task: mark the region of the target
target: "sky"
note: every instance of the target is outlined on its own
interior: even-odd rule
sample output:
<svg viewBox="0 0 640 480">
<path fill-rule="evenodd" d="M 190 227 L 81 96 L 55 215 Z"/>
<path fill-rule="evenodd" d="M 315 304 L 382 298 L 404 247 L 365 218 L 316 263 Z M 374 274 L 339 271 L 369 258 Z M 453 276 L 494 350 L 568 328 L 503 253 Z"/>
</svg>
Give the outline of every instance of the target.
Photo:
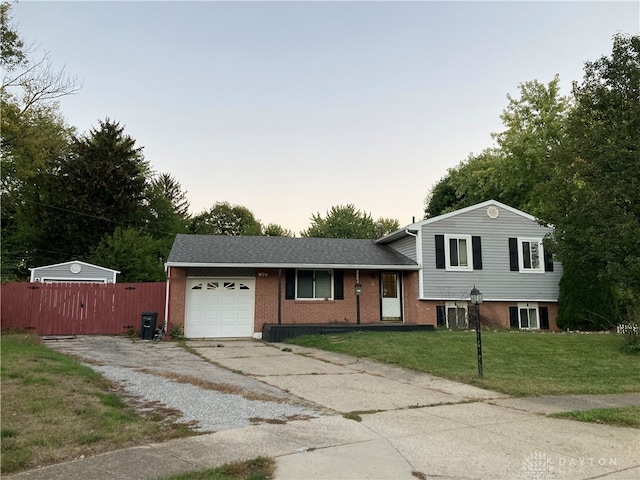
<svg viewBox="0 0 640 480">
<path fill-rule="evenodd" d="M 119 122 L 142 150 L 154 171 L 173 174 L 186 192 L 194 215 L 221 201 L 248 207 L 263 224 L 276 223 L 298 234 L 310 226 L 313 213 L 324 215 L 332 206 L 351 204 L 375 217 L 395 218 L 404 226 L 423 217 L 425 200 L 432 186 L 454 166 L 494 144 L 491 133 L 504 130 L 499 116 L 508 104 L 507 94 L 518 97 L 518 84 L 536 79 L 546 84 L 559 74 L 564 96 L 570 94 L 572 82 L 582 80 L 585 62 L 610 54 L 615 33 L 637 34 L 640 30 L 640 2 L 538 2 L 332 1 L 66 2 L 22 0 L 12 7 L 14 22 L 21 37 L 47 51 L 54 65 L 84 82 L 79 93 L 60 99 L 60 114 L 81 133 L 87 133 L 106 117 Z"/>
</svg>

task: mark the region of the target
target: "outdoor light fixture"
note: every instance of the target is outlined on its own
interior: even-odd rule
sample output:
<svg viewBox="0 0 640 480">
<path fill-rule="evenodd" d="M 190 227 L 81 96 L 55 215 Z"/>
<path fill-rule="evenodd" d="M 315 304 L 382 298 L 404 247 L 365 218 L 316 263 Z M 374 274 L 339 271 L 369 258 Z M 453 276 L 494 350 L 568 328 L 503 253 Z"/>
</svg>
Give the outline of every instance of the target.
<svg viewBox="0 0 640 480">
<path fill-rule="evenodd" d="M 474 286 L 470 293 L 470 297 L 471 303 L 475 304 L 476 305 L 481 304 L 483 301 L 483 297 L 481 292 Z"/>
<path fill-rule="evenodd" d="M 483 302 L 483 297 L 481 292 L 474 286 L 470 293 L 470 300 L 476 307 L 476 320 L 475 324 L 476 328 L 477 350 L 478 373 L 479 377 L 483 377 L 482 350 L 481 338 L 480 319 L 480 309 L 479 305 Z"/>
</svg>

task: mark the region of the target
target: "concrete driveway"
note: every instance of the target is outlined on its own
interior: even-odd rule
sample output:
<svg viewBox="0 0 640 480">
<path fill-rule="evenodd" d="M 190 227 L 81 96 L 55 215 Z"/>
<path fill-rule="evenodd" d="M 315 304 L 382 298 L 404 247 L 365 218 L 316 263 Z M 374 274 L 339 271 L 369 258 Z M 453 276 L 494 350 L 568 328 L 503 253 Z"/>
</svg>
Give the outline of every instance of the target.
<svg viewBox="0 0 640 480">
<path fill-rule="evenodd" d="M 357 412 L 362 420 L 348 427 L 358 432 L 353 441 L 329 447 L 306 448 L 304 452 L 278 457 L 277 479 L 421 478 L 535 479 L 578 478 L 640 479 L 640 434 L 638 430 L 589 424 L 546 418 L 538 413 L 572 410 L 585 403 L 600 405 L 640 405 L 640 395 L 602 396 L 597 399 L 575 396 L 564 402 L 557 398 L 535 400 L 510 398 L 506 395 L 435 377 L 345 355 L 288 345 L 256 342 L 223 342 L 219 348 L 210 342 L 188 342 L 204 357 L 224 367 L 244 373 L 301 398 L 339 413 Z"/>
<path fill-rule="evenodd" d="M 127 363 L 121 352 L 143 350 L 147 360 L 162 351 L 164 369 L 174 362 L 189 369 L 189 375 L 204 371 L 209 376 L 245 377 L 247 388 L 281 392 L 282 399 L 312 405 L 323 414 L 316 418 L 289 421 L 285 424 L 262 424 L 119 451 L 18 474 L 15 478 L 63 480 L 94 478 L 143 479 L 203 468 L 262 455 L 273 457 L 277 461 L 276 479 L 514 479 L 533 480 L 602 478 L 611 480 L 640 479 L 640 432 L 637 430 L 546 418 L 541 413 L 609 405 L 640 405 L 640 395 L 581 396 L 531 399 L 519 399 L 434 377 L 347 356 L 286 345 L 271 344 L 255 341 L 191 341 L 187 343 L 198 354 L 187 357 L 175 344 L 116 339 L 119 354 L 111 360 Z M 361 422 L 343 417 L 346 412 L 358 412 Z"/>
</svg>

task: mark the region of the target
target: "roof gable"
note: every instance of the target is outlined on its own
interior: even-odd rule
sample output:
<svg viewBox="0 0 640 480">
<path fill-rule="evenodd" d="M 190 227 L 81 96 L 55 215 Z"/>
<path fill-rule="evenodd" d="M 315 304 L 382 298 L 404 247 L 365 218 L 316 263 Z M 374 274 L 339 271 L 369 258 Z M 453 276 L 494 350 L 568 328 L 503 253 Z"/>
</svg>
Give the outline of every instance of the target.
<svg viewBox="0 0 640 480">
<path fill-rule="evenodd" d="M 96 269 L 102 270 L 106 272 L 117 273 L 121 273 L 120 271 L 81 261 L 69 261 L 55 264 L 47 265 L 37 267 L 27 268 L 31 271 L 36 271 L 36 270 L 53 268 L 65 266 L 70 266 L 73 264 L 78 264 Z"/>
<path fill-rule="evenodd" d="M 512 207 L 495 200 L 488 200 L 483 202 L 430 218 L 417 222 L 411 224 L 387 235 L 375 241 L 382 244 L 393 242 L 408 235 L 408 232 L 417 232 L 423 226 L 432 224 L 477 210 L 494 206 L 500 209 L 503 209 L 533 222 L 538 222 L 535 217 L 525 212 Z"/>
</svg>

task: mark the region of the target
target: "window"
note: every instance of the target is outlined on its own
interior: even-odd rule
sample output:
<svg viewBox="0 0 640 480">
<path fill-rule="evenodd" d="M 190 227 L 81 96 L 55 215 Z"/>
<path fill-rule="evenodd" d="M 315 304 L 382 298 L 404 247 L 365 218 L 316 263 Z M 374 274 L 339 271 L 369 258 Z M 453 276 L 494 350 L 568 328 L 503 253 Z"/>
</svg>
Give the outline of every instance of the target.
<svg viewBox="0 0 640 480">
<path fill-rule="evenodd" d="M 538 238 L 534 239 L 530 238 L 509 238 L 510 258 L 511 271 L 530 272 L 535 272 L 542 273 L 546 271 L 553 271 L 553 263 L 550 255 L 545 255 L 542 240 Z"/>
<path fill-rule="evenodd" d="M 332 285 L 332 275 L 330 270 L 297 270 L 296 293 L 296 299 L 331 299 L 333 290 Z"/>
<path fill-rule="evenodd" d="M 542 242 L 538 239 L 520 239 L 519 241 L 521 257 L 521 262 L 520 269 L 527 271 L 542 271 L 542 260 L 543 249 Z"/>
<path fill-rule="evenodd" d="M 538 306 L 537 303 L 527 303 L 525 304 L 520 304 L 516 307 L 510 307 L 510 324 L 511 328 L 526 329 L 539 329 L 540 327 Z M 548 315 L 545 308 L 545 315 Z M 549 328 L 547 324 L 545 328 Z"/>
<path fill-rule="evenodd" d="M 459 302 L 453 303 L 448 301 L 445 306 L 446 319 L 446 323 L 448 328 L 467 328 L 468 324 L 467 315 L 467 306 L 466 302 Z"/>
<path fill-rule="evenodd" d="M 473 270 L 470 261 L 472 256 L 471 247 L 471 236 L 446 236 L 445 245 L 446 269 L 449 270 Z"/>
<path fill-rule="evenodd" d="M 435 234 L 435 248 L 436 258 L 435 267 L 438 269 L 443 269 L 455 271 L 470 271 L 482 269 L 482 258 L 481 237 L 477 236 L 463 235 L 451 235 Z"/>
</svg>

